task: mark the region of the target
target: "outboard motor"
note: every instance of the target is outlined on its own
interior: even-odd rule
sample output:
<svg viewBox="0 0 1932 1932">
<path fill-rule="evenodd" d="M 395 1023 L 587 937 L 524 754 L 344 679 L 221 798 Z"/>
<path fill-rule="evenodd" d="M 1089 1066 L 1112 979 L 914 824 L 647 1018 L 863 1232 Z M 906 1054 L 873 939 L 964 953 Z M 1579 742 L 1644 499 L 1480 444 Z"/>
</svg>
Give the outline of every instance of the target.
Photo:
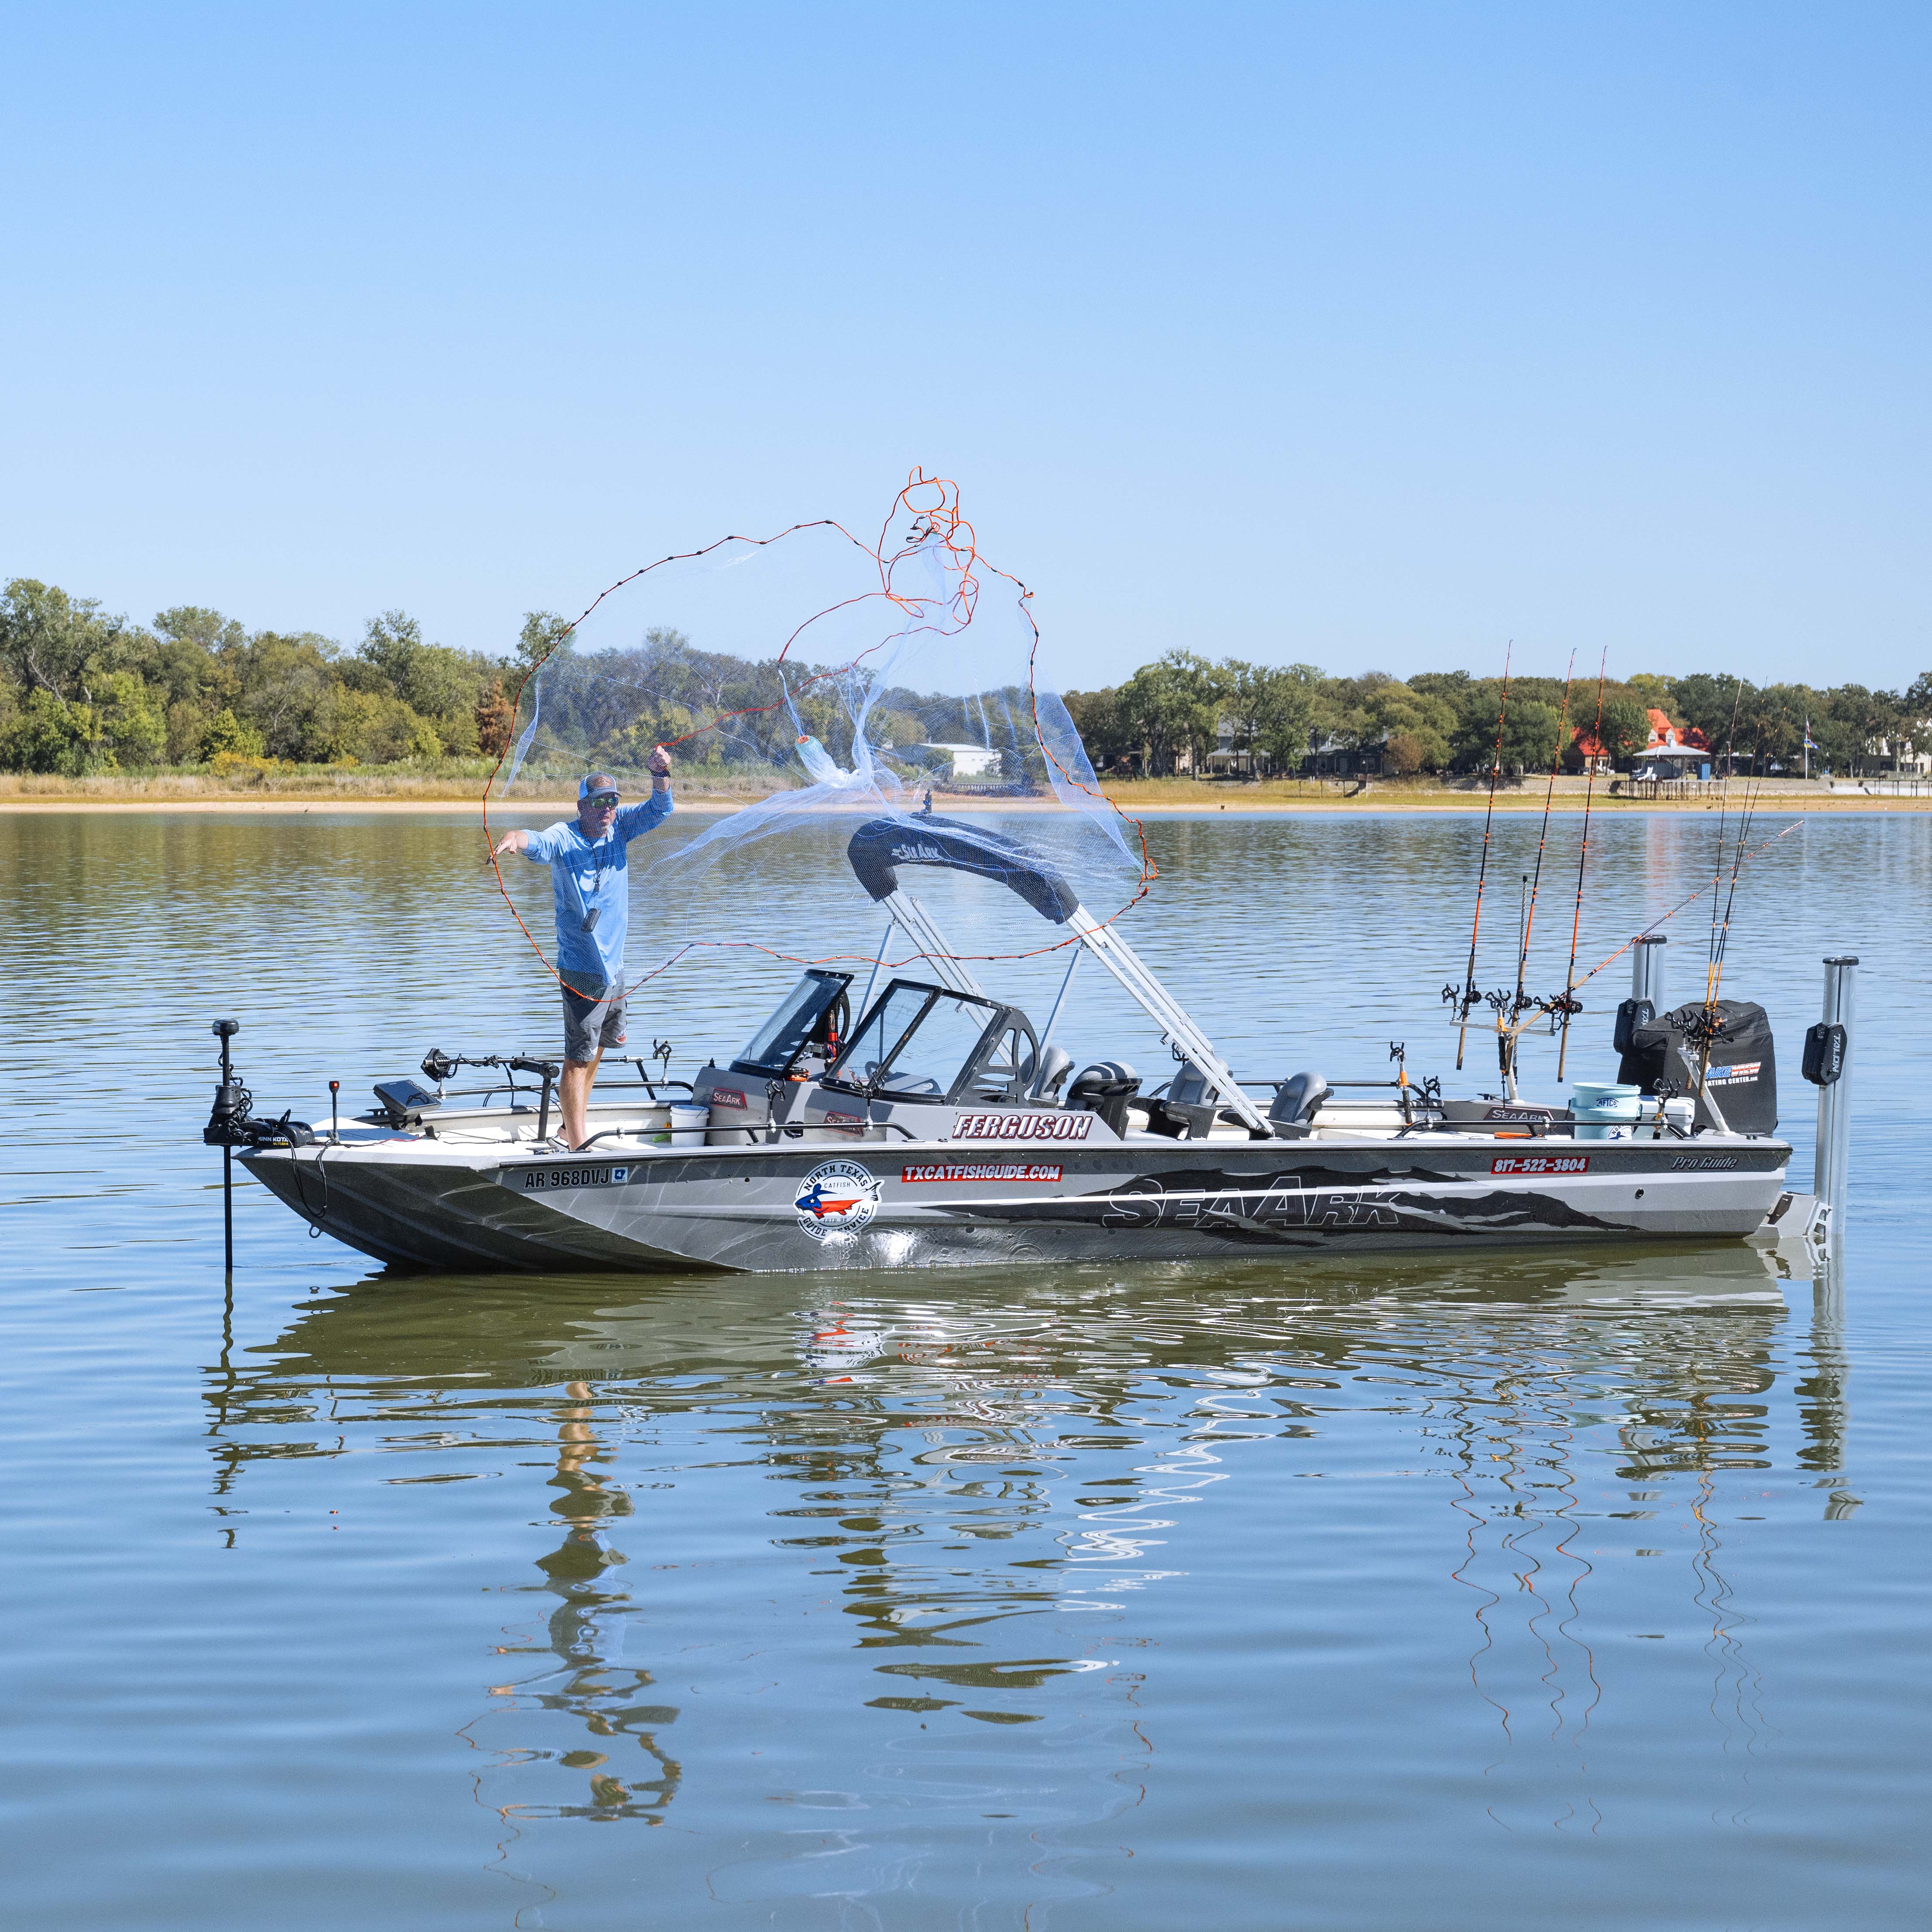
<svg viewBox="0 0 1932 1932">
<path fill-rule="evenodd" d="M 1132 1067 L 1124 1063 L 1102 1062 L 1088 1066 L 1074 1079 L 1067 1096 L 1067 1106 L 1096 1113 L 1115 1135 L 1124 1136 L 1128 1103 L 1138 1092 L 1142 1082 Z"/>
<path fill-rule="evenodd" d="M 1766 1010 L 1756 1004 L 1720 1000 L 1710 1011 L 1715 1025 L 1708 1043 L 1708 1088 L 1731 1131 L 1754 1135 L 1771 1135 L 1778 1126 L 1774 1038 Z M 1649 1023 L 1631 1025 L 1619 1067 L 1619 1081 L 1638 1085 L 1646 1096 L 1669 1092 L 1696 1097 L 1694 1126 L 1713 1128 L 1716 1124 L 1698 1089 L 1706 1008 L 1700 1003 L 1680 1007 Z"/>
</svg>

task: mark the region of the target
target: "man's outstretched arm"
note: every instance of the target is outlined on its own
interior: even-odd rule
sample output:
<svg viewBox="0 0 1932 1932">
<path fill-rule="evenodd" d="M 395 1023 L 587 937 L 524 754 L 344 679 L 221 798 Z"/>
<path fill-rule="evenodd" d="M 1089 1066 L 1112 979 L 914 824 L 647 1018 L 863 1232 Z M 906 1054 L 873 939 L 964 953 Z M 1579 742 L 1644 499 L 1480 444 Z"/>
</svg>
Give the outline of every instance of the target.
<svg viewBox="0 0 1932 1932">
<path fill-rule="evenodd" d="M 620 812 L 617 821 L 618 835 L 627 842 L 653 827 L 672 811 L 670 790 L 670 758 L 663 746 L 654 747 L 647 765 L 654 780 L 651 796 Z"/>
<path fill-rule="evenodd" d="M 487 867 L 496 859 L 509 852 L 525 853 L 531 842 L 531 835 L 526 829 L 518 828 L 506 833 L 482 862 Z"/>
</svg>

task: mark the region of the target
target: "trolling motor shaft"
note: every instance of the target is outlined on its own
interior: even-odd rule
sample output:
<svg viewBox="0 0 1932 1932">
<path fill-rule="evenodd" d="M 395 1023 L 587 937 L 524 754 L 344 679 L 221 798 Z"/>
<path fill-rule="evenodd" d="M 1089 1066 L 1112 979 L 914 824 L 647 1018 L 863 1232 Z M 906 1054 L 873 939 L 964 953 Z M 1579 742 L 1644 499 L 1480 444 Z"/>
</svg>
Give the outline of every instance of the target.
<svg viewBox="0 0 1932 1932">
<path fill-rule="evenodd" d="M 239 1030 L 238 1022 L 230 1018 L 213 1022 L 211 1030 L 220 1040 L 220 1076 L 208 1122 L 202 1133 L 205 1144 L 220 1145 L 223 1153 L 224 1260 L 226 1272 L 232 1278 L 233 1259 L 232 1156 L 234 1127 L 247 1116 L 251 1097 L 232 1078 L 230 1041 Z"/>
</svg>

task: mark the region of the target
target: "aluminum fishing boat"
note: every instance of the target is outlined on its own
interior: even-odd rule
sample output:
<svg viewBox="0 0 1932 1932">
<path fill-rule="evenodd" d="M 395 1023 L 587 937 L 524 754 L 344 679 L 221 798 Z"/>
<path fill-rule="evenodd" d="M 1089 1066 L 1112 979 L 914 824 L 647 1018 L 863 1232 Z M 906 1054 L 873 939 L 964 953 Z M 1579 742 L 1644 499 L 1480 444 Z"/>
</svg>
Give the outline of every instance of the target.
<svg viewBox="0 0 1932 1932">
<path fill-rule="evenodd" d="M 318 1229 L 384 1262 L 437 1270 L 799 1271 L 1474 1248 L 1580 1242 L 1737 1240 L 1810 1213 L 1809 1200 L 1785 1192 L 1790 1144 L 1772 1134 L 1733 1131 L 1714 1099 L 1648 1105 L 1638 1124 L 1598 1138 L 1565 1106 L 1505 1097 L 1454 1100 L 1401 1078 L 1376 1092 L 1310 1070 L 1266 1081 L 1241 1079 L 1112 926 L 1094 919 L 1050 862 L 1017 842 L 935 817 L 868 820 L 848 848 L 856 879 L 921 957 L 920 970 L 854 992 L 855 974 L 807 969 L 744 1049 L 685 1083 L 666 1082 L 638 1061 L 634 1083 L 600 1082 L 586 1144 L 572 1150 L 550 1136 L 554 1062 L 430 1054 L 424 1078 L 381 1083 L 379 1108 L 340 1131 L 254 1121 L 244 1161 L 256 1178 Z M 985 989 L 900 878 L 914 867 L 950 868 L 1012 891 L 1076 941 L 1058 997 L 1043 1024 Z M 1052 1040 L 1078 964 L 1090 956 L 1155 1022 L 1179 1070 L 1156 1088 L 1118 1060 L 1076 1067 Z M 491 1069 L 481 1087 L 456 1084 L 464 1068 Z"/>
</svg>

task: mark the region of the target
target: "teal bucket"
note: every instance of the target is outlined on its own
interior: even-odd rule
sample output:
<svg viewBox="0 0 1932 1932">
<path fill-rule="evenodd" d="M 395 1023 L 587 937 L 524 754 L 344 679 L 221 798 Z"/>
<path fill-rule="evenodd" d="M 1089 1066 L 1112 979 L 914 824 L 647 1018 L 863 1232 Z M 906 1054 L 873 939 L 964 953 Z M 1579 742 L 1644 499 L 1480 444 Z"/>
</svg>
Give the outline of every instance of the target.
<svg viewBox="0 0 1932 1932">
<path fill-rule="evenodd" d="M 1579 1083 L 1572 1089 L 1571 1111 L 1576 1121 L 1575 1134 L 1578 1139 L 1626 1138 L 1641 1118 L 1642 1088 L 1632 1084 Z"/>
</svg>

